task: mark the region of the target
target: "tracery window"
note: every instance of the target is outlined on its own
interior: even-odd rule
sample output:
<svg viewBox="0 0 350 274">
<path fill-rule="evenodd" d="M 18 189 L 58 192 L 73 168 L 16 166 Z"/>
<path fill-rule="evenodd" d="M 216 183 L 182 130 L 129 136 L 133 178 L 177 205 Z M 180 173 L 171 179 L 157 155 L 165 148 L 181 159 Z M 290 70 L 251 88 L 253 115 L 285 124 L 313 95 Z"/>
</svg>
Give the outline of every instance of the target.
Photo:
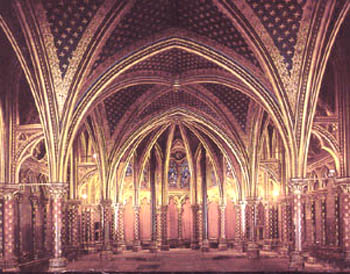
<svg viewBox="0 0 350 274">
<path fill-rule="evenodd" d="M 172 160 L 170 160 L 169 164 L 168 179 L 168 183 L 169 187 L 177 187 L 177 182 L 178 174 L 176 162 Z"/>
</svg>

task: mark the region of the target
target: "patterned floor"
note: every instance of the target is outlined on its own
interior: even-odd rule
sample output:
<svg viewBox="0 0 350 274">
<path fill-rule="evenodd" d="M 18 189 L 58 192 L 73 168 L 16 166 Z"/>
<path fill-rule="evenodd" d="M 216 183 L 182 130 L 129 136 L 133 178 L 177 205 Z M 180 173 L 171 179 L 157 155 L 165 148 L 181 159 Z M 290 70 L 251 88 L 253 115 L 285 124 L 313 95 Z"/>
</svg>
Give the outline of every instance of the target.
<svg viewBox="0 0 350 274">
<path fill-rule="evenodd" d="M 161 251 L 157 253 L 150 253 L 145 250 L 136 253 L 131 251 L 125 251 L 123 254 L 113 255 L 110 261 L 101 261 L 99 254 L 91 254 L 82 256 L 76 261 L 69 263 L 66 269 L 67 272 L 75 271 L 84 272 L 145 272 L 206 272 L 284 272 L 288 271 L 288 258 L 280 258 L 275 252 L 266 252 L 262 251 L 259 259 L 249 260 L 244 253 L 239 253 L 231 250 L 225 251 L 211 251 L 207 253 L 203 253 L 199 251 L 187 249 L 171 249 L 171 251 Z M 336 270 L 320 264 L 306 264 L 304 272 L 332 272 Z"/>
</svg>

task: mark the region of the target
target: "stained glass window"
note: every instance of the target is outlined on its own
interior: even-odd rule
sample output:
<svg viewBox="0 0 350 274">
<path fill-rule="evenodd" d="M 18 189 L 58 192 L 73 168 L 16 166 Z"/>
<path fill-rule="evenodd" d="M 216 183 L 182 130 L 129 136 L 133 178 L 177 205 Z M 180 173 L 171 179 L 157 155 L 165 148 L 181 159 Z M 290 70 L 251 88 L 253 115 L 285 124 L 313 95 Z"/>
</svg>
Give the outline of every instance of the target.
<svg viewBox="0 0 350 274">
<path fill-rule="evenodd" d="M 176 187 L 177 185 L 177 177 L 178 175 L 176 162 L 172 160 L 171 160 L 169 164 L 168 179 L 168 183 L 169 187 Z"/>
</svg>

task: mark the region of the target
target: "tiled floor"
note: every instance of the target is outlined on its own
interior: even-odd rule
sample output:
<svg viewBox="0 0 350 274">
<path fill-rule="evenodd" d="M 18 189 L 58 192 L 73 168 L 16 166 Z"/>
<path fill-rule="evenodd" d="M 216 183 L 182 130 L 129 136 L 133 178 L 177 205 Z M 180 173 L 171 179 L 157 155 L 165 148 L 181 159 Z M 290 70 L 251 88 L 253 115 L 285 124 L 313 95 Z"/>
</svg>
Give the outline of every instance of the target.
<svg viewBox="0 0 350 274">
<path fill-rule="evenodd" d="M 237 271 L 242 272 L 284 272 L 288 271 L 288 258 L 281 258 L 275 253 L 262 251 L 259 259 L 249 260 L 244 253 L 239 253 L 232 250 L 224 251 L 219 251 L 213 250 L 207 253 L 203 253 L 199 251 L 187 249 L 171 249 L 171 251 L 161 251 L 157 253 L 150 253 L 144 250 L 136 253 L 131 251 L 126 251 L 122 254 L 112 256 L 111 260 L 107 261 L 100 260 L 99 254 L 91 254 L 82 256 L 76 261 L 69 263 L 66 269 L 69 273 L 71 271 L 88 272 L 92 271 L 115 272 L 176 272 L 180 271 L 189 272 L 233 272 Z M 315 272 L 333 272 L 333 270 L 318 264 L 311 265 L 307 264 L 304 271 Z"/>
</svg>

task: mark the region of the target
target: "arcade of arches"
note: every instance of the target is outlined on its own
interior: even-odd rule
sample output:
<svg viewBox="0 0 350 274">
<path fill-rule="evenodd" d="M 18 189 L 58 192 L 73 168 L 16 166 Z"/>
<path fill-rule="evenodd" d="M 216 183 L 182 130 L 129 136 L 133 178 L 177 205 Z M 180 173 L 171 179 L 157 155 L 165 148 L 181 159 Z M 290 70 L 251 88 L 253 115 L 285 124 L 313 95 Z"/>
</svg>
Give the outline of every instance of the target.
<svg viewBox="0 0 350 274">
<path fill-rule="evenodd" d="M 346 0 L 238 0 L 25 0 L 1 0 L 0 7 L 0 83 L 0 265 L 3 270 L 20 270 L 22 265 L 46 260 L 51 271 L 63 270 L 69 259 L 82 254 L 98 252 L 106 259 L 114 253 L 169 250 L 175 247 L 196 249 L 200 252 L 235 249 L 250 258 L 258 258 L 260 250 L 269 250 L 290 258 L 289 269 L 301 270 L 305 261 L 326 259 L 344 265 L 350 264 L 350 2 Z"/>
</svg>

